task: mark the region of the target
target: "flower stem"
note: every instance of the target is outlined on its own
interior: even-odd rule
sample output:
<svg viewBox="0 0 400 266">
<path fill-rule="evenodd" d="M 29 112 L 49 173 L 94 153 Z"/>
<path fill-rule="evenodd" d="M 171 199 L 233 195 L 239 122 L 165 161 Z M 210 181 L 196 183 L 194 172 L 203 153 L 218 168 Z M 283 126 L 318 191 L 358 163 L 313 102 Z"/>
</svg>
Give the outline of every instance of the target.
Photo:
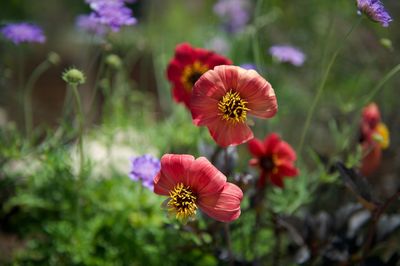
<svg viewBox="0 0 400 266">
<path fill-rule="evenodd" d="M 82 181 L 83 177 L 84 161 L 83 140 L 84 120 L 83 112 L 79 93 L 77 87 L 77 85 L 73 85 L 71 84 L 70 86 L 72 89 L 76 103 L 77 109 L 77 114 L 79 126 L 78 127 L 79 129 L 78 134 L 78 138 L 79 158 L 80 162 L 79 175 L 79 180 Z"/>
<path fill-rule="evenodd" d="M 234 261 L 233 257 L 231 241 L 230 232 L 229 224 L 228 223 L 224 223 L 224 229 L 226 238 L 228 254 L 228 261 L 230 266 L 232 266 L 234 265 Z"/>
<path fill-rule="evenodd" d="M 325 85 L 332 67 L 339 53 L 342 49 L 348 38 L 361 21 L 362 17 L 359 18 L 353 25 L 350 29 L 345 36 L 343 40 L 339 45 L 333 54 L 323 75 L 312 103 L 309 110 L 308 111 L 306 119 L 301 136 L 299 144 L 297 150 L 298 154 L 301 154 L 306 136 L 307 133 L 317 105 L 325 87 Z"/>
<path fill-rule="evenodd" d="M 29 142 L 30 140 L 31 142 L 32 132 L 33 123 L 32 102 L 32 93 L 33 87 L 36 82 L 41 75 L 51 66 L 51 63 L 46 59 L 34 69 L 28 80 L 24 90 L 24 117 L 26 134 Z"/>
<path fill-rule="evenodd" d="M 81 219 L 81 193 L 80 191 L 82 187 L 84 171 L 84 159 L 83 142 L 83 138 L 84 122 L 83 113 L 80 96 L 78 91 L 77 84 L 70 84 L 76 103 L 76 108 L 78 120 L 79 125 L 78 126 L 79 129 L 78 134 L 78 139 L 79 159 L 80 163 L 79 168 L 79 174 L 78 179 L 76 183 L 77 200 L 76 211 L 77 226 L 80 227 Z"/>
<path fill-rule="evenodd" d="M 398 73 L 400 72 L 400 64 L 397 64 L 381 79 L 377 85 L 373 88 L 369 94 L 365 99 L 362 106 L 364 106 L 369 103 L 380 90 L 385 84 L 388 81 L 394 76 Z"/>
</svg>

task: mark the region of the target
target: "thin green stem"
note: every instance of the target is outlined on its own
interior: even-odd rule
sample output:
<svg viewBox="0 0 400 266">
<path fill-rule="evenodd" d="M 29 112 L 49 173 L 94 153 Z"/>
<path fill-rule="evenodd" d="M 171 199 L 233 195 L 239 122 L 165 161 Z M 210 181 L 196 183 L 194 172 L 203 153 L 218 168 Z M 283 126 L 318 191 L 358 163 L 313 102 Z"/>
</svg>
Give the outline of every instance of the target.
<svg viewBox="0 0 400 266">
<path fill-rule="evenodd" d="M 80 162 L 79 175 L 80 182 L 83 178 L 84 161 L 83 140 L 84 120 L 83 111 L 82 107 L 79 93 L 77 87 L 77 85 L 71 85 L 70 87 L 71 87 L 73 92 L 76 103 L 77 109 L 77 114 L 79 126 L 78 137 L 78 145 Z"/>
<path fill-rule="evenodd" d="M 379 82 L 371 91 L 367 97 L 365 99 L 362 106 L 364 106 L 369 103 L 380 90 L 386 83 L 388 81 L 399 72 L 400 72 L 400 64 L 398 64 L 392 68 Z"/>
<path fill-rule="evenodd" d="M 46 59 L 34 69 L 28 80 L 24 90 L 24 117 L 26 134 L 29 141 L 31 141 L 33 124 L 32 100 L 32 92 L 34 85 L 38 79 L 51 65 L 51 63 Z"/>
<path fill-rule="evenodd" d="M 301 154 L 306 136 L 307 133 L 317 105 L 325 87 L 326 82 L 333 65 L 339 53 L 342 49 L 347 40 L 356 27 L 358 26 L 360 22 L 362 17 L 356 21 L 350 29 L 345 36 L 343 40 L 333 54 L 324 73 L 320 83 L 317 89 L 317 92 L 314 98 L 309 110 L 308 111 L 306 119 L 301 136 L 297 151 L 300 155 Z"/>
<path fill-rule="evenodd" d="M 83 140 L 84 120 L 83 110 L 82 108 L 81 101 L 77 86 L 76 84 L 70 84 L 76 103 L 77 116 L 79 125 L 78 138 L 79 159 L 80 163 L 79 168 L 79 175 L 76 184 L 77 199 L 76 212 L 77 226 L 80 227 L 81 219 L 81 193 L 80 191 L 83 184 L 84 168 L 85 161 L 84 160 Z"/>
</svg>

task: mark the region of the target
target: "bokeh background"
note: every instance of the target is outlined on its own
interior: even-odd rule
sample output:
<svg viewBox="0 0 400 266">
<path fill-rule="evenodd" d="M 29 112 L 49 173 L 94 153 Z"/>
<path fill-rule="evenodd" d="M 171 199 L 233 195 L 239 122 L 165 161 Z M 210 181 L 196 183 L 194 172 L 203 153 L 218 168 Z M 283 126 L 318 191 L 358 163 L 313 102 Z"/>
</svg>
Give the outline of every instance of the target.
<svg viewBox="0 0 400 266">
<path fill-rule="evenodd" d="M 163 199 L 128 179 L 130 157 L 146 153 L 160 156 L 165 153 L 189 153 L 199 157 L 213 143 L 206 129 L 194 127 L 188 110 L 172 101 L 171 86 L 166 77 L 166 68 L 174 53 L 175 46 L 183 42 L 213 50 L 230 58 L 235 65 L 250 63 L 255 65 L 259 73 L 271 83 L 277 95 L 279 110 L 277 116 L 267 122 L 254 119 L 254 133 L 259 138 L 275 131 L 296 148 L 300 139 L 307 113 L 330 58 L 339 45 L 344 45 L 331 71 L 307 134 L 303 151 L 298 154 L 301 176 L 292 180 L 285 190 L 273 190 L 268 200 L 275 212 L 304 217 L 322 210 L 333 215 L 337 210 L 356 199 L 345 187 L 337 174 L 329 171 L 331 165 L 338 160 L 356 166 L 361 109 L 371 100 L 379 105 L 382 119 L 391 131 L 391 146 L 384 151 L 381 167 L 372 175 L 367 177 L 374 195 L 383 199 L 395 193 L 400 185 L 400 115 L 399 110 L 400 78 L 396 76 L 387 82 L 373 98 L 369 99 L 370 92 L 393 67 L 400 63 L 400 3 L 393 0 L 383 2 L 394 20 L 386 29 L 364 17 L 346 41 L 344 36 L 359 19 L 355 1 L 349 0 L 322 1 L 318 0 L 269 0 L 245 1 L 249 20 L 237 31 L 226 30 L 230 21 L 214 12 L 217 1 L 207 0 L 141 0 L 128 4 L 139 23 L 111 34 L 105 42 L 92 37 L 78 29 L 75 22 L 78 15 L 91 12 L 84 0 L 3 0 L 0 4 L 0 23 L 30 21 L 42 26 L 47 37 L 46 44 L 16 46 L 2 38 L 0 42 L 0 126 L 2 130 L 0 144 L 0 264 L 8 265 L 228 265 L 224 239 L 222 225 L 205 219 L 188 228 L 171 221 L 160 208 Z M 82 221 L 75 222 L 77 158 L 73 139 L 74 115 L 63 116 L 63 109 L 68 100 L 68 90 L 60 75 L 72 65 L 86 73 L 87 82 L 79 88 L 85 112 L 85 151 L 91 163 L 81 198 Z M 267 226 L 258 232 L 258 239 L 254 240 L 251 225 L 254 219 L 253 215 L 244 213 L 239 221 L 234 222 L 231 226 L 239 229 L 231 236 L 237 265 L 271 265 L 268 259 L 274 251 L 274 230 Z M 57 53 L 61 61 L 45 72 L 34 85 L 32 96 L 33 122 L 37 138 L 34 150 L 24 144 L 23 110 L 18 85 L 18 70 L 23 59 L 25 79 L 50 53 Z M 110 71 L 115 92 L 111 96 L 100 90 L 91 106 L 96 84 L 102 85 L 103 80 L 97 78 L 104 56 L 113 53 L 121 57 L 123 68 L 114 72 Z M 267 49 L 276 44 L 291 44 L 301 49 L 307 57 L 304 65 L 300 67 L 280 63 L 272 58 Z M 237 173 L 255 174 L 246 166 L 250 157 L 245 146 L 239 146 L 235 152 Z M 282 265 L 296 265 L 296 255 L 289 236 L 282 241 L 286 255 L 282 257 Z M 398 250 L 398 232 L 386 244 L 385 257 Z M 66 128 L 61 135 L 54 134 L 61 127 Z M 246 246 L 256 243 L 256 248 L 249 250 Z M 250 205 L 245 200 L 243 209 Z"/>
</svg>

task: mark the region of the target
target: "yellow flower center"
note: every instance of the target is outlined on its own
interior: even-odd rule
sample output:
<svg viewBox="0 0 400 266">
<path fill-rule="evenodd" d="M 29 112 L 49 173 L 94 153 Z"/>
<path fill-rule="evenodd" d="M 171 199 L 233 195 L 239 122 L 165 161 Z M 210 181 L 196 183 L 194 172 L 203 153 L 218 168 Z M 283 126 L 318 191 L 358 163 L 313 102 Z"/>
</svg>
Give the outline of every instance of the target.
<svg viewBox="0 0 400 266">
<path fill-rule="evenodd" d="M 170 200 L 168 201 L 168 205 L 169 211 L 175 213 L 177 219 L 182 220 L 186 220 L 195 216 L 197 208 L 196 201 L 197 198 L 188 185 L 185 187 L 183 183 L 178 183 L 170 192 Z"/>
<path fill-rule="evenodd" d="M 246 121 L 246 115 L 248 110 L 251 110 L 246 107 L 247 102 L 243 100 L 240 96 L 238 92 L 234 92 L 231 90 L 225 94 L 218 104 L 218 108 L 221 112 L 222 119 L 234 123 L 238 123 Z"/>
<path fill-rule="evenodd" d="M 209 68 L 205 65 L 198 61 L 196 61 L 191 65 L 187 65 L 184 69 L 181 77 L 181 81 L 183 85 L 187 91 L 191 91 L 193 86 L 203 73 L 205 73 Z"/>
<path fill-rule="evenodd" d="M 385 149 L 389 147 L 390 139 L 389 135 L 389 131 L 385 124 L 383 123 L 379 123 L 376 128 L 374 135 L 373 134 L 373 139 L 379 144 L 382 149 Z"/>
</svg>

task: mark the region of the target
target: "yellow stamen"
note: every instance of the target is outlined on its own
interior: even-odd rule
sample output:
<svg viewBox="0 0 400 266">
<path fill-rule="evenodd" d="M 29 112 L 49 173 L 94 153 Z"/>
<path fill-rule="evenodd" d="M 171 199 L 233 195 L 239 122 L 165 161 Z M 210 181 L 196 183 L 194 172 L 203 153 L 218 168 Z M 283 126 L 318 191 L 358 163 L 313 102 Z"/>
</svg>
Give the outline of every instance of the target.
<svg viewBox="0 0 400 266">
<path fill-rule="evenodd" d="M 376 128 L 374 135 L 373 134 L 373 139 L 379 144 L 382 149 L 385 149 L 389 147 L 390 139 L 389 135 L 389 131 L 385 124 L 383 123 L 379 123 Z"/>
<path fill-rule="evenodd" d="M 197 208 L 196 201 L 197 198 L 188 185 L 185 187 L 183 183 L 178 183 L 170 192 L 170 199 L 168 202 L 168 207 L 170 212 L 175 213 L 177 219 L 186 221 L 186 220 L 191 218 L 195 216 Z"/>
<path fill-rule="evenodd" d="M 191 65 L 187 65 L 182 72 L 181 81 L 187 91 L 191 91 L 195 83 L 200 77 L 202 74 L 206 72 L 209 68 L 205 65 L 198 61 L 196 61 Z"/>
<path fill-rule="evenodd" d="M 246 121 L 246 115 L 248 110 L 251 110 L 246 107 L 247 102 L 243 100 L 240 96 L 238 92 L 234 92 L 231 90 L 225 94 L 218 104 L 218 108 L 221 112 L 222 119 L 228 121 L 232 123 L 238 123 Z"/>
</svg>

